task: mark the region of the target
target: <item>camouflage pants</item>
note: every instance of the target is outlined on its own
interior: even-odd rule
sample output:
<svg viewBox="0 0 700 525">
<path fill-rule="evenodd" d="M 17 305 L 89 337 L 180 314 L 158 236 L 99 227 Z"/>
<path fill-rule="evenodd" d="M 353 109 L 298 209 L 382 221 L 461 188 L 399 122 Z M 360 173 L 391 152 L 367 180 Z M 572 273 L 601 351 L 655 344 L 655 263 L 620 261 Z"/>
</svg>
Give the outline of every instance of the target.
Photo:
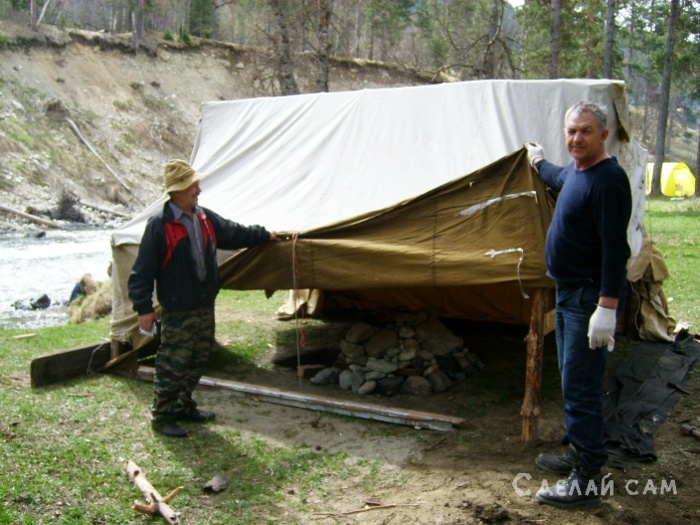
<svg viewBox="0 0 700 525">
<path fill-rule="evenodd" d="M 192 398 L 192 394 L 200 379 L 208 359 L 214 336 L 214 309 L 204 308 L 185 312 L 162 312 L 161 327 L 161 343 L 155 358 L 155 376 L 153 386 L 153 402 L 151 409 L 154 419 L 174 419 L 179 413 L 189 411 L 195 408 L 197 404 Z"/>
</svg>

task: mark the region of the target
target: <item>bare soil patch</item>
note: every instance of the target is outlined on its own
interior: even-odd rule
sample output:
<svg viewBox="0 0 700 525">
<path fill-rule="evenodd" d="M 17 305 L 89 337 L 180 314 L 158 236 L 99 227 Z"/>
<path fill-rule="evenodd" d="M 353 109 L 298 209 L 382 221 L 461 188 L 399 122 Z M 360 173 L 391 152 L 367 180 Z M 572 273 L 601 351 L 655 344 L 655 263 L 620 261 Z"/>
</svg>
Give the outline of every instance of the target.
<svg viewBox="0 0 700 525">
<path fill-rule="evenodd" d="M 700 512 L 695 502 L 700 483 L 698 477 L 700 441 L 680 434 L 680 423 L 689 420 L 696 424 L 698 377 L 692 373 L 686 387 L 692 395 L 682 397 L 655 437 L 658 461 L 627 471 L 606 468 L 613 491 L 600 506 L 578 510 L 562 510 L 538 504 L 533 496 L 544 480 L 553 485 L 558 477 L 536 469 L 534 459 L 541 451 L 556 452 L 563 450 L 559 443 L 563 430 L 563 415 L 553 334 L 546 338 L 542 404 L 538 439 L 530 443 L 522 443 L 520 409 L 525 381 L 525 327 L 456 322 L 450 327 L 465 339 L 467 347 L 486 365 L 484 369 L 442 393 L 420 398 L 402 395 L 387 397 L 376 395 L 363 396 L 362 402 L 464 417 L 465 424 L 451 432 L 440 432 L 265 403 L 226 392 L 207 390 L 200 394 L 202 402 L 214 406 L 221 416 L 217 423 L 281 446 L 305 446 L 334 453 L 343 451 L 357 468 L 377 468 L 376 476 L 383 480 L 379 492 L 367 493 L 359 479 L 328 480 L 320 494 L 291 493 L 286 496 L 290 506 L 301 499 L 314 509 L 314 513 L 295 517 L 308 524 L 362 524 L 415 523 L 456 525 L 478 523 L 565 523 L 584 524 L 623 523 L 639 525 L 694 523 Z M 358 401 L 358 396 L 342 391 L 336 386 L 319 387 L 298 378 L 292 367 L 269 367 L 269 361 L 289 362 L 289 357 L 297 358 L 295 348 L 276 348 L 260 358 L 268 362 L 266 367 L 238 367 L 228 378 L 294 391 Z M 308 342 L 305 352 L 313 353 L 336 344 L 350 323 L 334 322 Z M 620 341 L 610 367 L 626 352 L 634 351 L 634 341 Z"/>
</svg>

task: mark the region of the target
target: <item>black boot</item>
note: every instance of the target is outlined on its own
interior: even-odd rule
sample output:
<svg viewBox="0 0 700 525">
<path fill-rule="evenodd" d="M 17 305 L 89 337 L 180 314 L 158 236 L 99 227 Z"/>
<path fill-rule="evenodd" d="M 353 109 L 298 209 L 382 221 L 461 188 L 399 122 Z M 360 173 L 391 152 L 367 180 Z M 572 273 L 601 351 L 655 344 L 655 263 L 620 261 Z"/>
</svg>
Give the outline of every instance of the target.
<svg viewBox="0 0 700 525">
<path fill-rule="evenodd" d="M 588 505 L 597 505 L 601 503 L 602 479 L 599 469 L 595 471 L 585 469 L 580 466 L 576 466 L 565 480 L 558 481 L 556 485 L 549 487 L 539 489 L 536 495 L 537 502 L 561 508 L 565 508 Z"/>
<path fill-rule="evenodd" d="M 188 432 L 174 421 L 170 419 L 154 419 L 152 422 L 152 428 L 157 432 L 170 437 L 179 437 L 184 438 L 188 437 Z"/>
<path fill-rule="evenodd" d="M 556 455 L 543 453 L 537 456 L 535 460 L 536 466 L 545 471 L 567 476 L 572 471 L 578 460 L 578 453 L 571 444 L 564 454 L 560 455 Z"/>
</svg>

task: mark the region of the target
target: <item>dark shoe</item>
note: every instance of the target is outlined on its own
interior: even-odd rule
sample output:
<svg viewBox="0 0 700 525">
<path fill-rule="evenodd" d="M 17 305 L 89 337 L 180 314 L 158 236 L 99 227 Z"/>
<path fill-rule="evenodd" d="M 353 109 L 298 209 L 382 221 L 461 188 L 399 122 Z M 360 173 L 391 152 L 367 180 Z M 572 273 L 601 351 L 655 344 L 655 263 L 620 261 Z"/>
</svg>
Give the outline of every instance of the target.
<svg viewBox="0 0 700 525">
<path fill-rule="evenodd" d="M 574 468 L 566 479 L 558 481 L 556 485 L 549 487 L 540 488 L 536 494 L 536 498 L 539 503 L 547 504 L 560 508 L 568 508 L 578 506 L 593 505 L 597 505 L 601 503 L 602 480 L 600 471 L 588 472 L 580 467 Z"/>
<path fill-rule="evenodd" d="M 153 420 L 152 425 L 153 429 L 157 432 L 170 437 L 177 437 L 184 438 L 188 437 L 188 432 L 178 424 L 172 421 L 166 420 Z"/>
<path fill-rule="evenodd" d="M 536 466 L 543 470 L 557 474 L 564 475 L 568 475 L 573 469 L 578 459 L 578 455 L 574 447 L 570 446 L 563 455 L 555 455 L 543 453 L 537 456 L 535 460 Z"/>
<path fill-rule="evenodd" d="M 215 419 L 215 413 L 207 411 L 197 409 L 193 409 L 189 411 L 177 414 L 176 419 L 182 421 L 200 422 L 204 422 L 211 421 Z"/>
</svg>

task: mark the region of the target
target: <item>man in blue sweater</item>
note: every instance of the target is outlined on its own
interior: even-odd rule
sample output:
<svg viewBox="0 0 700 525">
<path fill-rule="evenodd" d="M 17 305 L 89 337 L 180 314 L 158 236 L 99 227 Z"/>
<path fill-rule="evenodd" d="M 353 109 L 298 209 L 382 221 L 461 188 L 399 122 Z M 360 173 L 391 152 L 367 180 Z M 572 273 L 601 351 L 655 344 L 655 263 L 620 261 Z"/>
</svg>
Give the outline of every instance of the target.
<svg viewBox="0 0 700 525">
<path fill-rule="evenodd" d="M 562 442 L 569 447 L 563 455 L 540 454 L 534 462 L 544 470 L 568 476 L 554 486 L 540 488 L 536 497 L 539 502 L 560 507 L 599 504 L 602 480 L 600 471 L 608 457 L 604 436 L 602 385 L 607 359 L 607 351 L 613 351 L 617 309 L 621 305 L 626 289 L 626 265 L 631 253 L 626 236 L 632 205 L 629 180 L 624 170 L 606 150 L 605 141 L 609 134 L 606 112 L 594 103 L 580 102 L 569 108 L 565 116 L 565 135 L 567 147 L 573 160 L 566 168 L 544 161 L 544 149 L 536 143 L 525 144 L 530 162 L 547 186 L 559 193 L 552 221 L 547 235 L 545 253 L 549 276 L 556 280 L 556 337 L 564 403 L 566 433 Z"/>
<path fill-rule="evenodd" d="M 148 220 L 128 282 L 129 297 L 138 316 L 138 327 L 145 332 L 151 331 L 157 318 L 153 303 L 154 284 L 161 309 L 161 341 L 155 357 L 155 375 L 153 387 L 152 424 L 155 431 L 171 437 L 188 437 L 187 431 L 179 425 L 179 421 L 203 422 L 215 419 L 215 413 L 198 409 L 192 394 L 202 375 L 214 338 L 214 306 L 220 285 L 216 249 L 234 250 L 280 240 L 274 232 L 268 232 L 263 226 L 245 226 L 223 218 L 211 211 L 198 205 L 200 175 L 185 161 L 176 159 L 167 163 L 164 173 L 165 190 L 170 197 L 161 211 Z"/>
</svg>

